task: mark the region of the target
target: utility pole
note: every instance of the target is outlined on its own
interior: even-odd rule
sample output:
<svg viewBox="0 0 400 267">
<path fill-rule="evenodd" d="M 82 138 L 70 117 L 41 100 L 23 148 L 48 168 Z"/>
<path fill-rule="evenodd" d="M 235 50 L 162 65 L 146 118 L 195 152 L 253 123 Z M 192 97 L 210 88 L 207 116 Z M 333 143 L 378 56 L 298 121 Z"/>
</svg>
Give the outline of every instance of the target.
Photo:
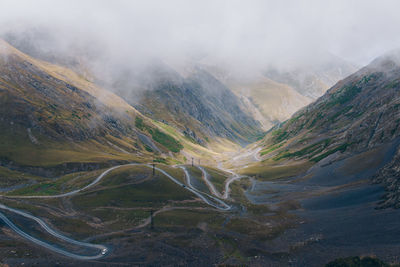
<svg viewBox="0 0 400 267">
<path fill-rule="evenodd" d="M 152 171 L 153 169 L 153 177 L 155 174 L 155 163 L 153 163 L 152 166 L 153 166 Z"/>
<path fill-rule="evenodd" d="M 153 210 L 150 210 L 150 227 L 153 231 L 154 228 L 153 215 Z"/>
<path fill-rule="evenodd" d="M 194 158 L 192 156 L 192 168 L 194 165 Z"/>
</svg>

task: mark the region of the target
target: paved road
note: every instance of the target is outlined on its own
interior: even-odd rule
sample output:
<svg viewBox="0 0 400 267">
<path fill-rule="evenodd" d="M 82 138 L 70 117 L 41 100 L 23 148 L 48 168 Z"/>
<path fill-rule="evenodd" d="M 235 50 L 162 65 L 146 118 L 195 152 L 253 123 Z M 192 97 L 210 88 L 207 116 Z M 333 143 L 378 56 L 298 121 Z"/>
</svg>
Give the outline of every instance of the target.
<svg viewBox="0 0 400 267">
<path fill-rule="evenodd" d="M 231 209 L 232 207 L 221 200 L 215 197 L 203 192 L 196 189 L 191 183 L 191 178 L 190 174 L 185 166 L 177 166 L 180 168 L 184 171 L 186 178 L 186 179 L 188 186 L 185 186 L 186 189 L 189 190 L 200 198 L 206 203 L 209 205 L 214 207 L 220 210 L 222 210 L 226 211 Z M 184 186 L 184 184 L 178 181 L 178 183 L 182 186 Z M 219 204 L 216 204 L 210 200 L 211 199 L 218 203 Z"/>
<path fill-rule="evenodd" d="M 242 176 L 228 169 L 222 167 L 222 163 L 220 162 L 218 165 L 218 169 L 222 170 L 222 171 L 230 173 L 232 176 L 226 181 L 225 186 L 224 194 L 222 196 L 223 199 L 225 199 L 229 198 L 230 190 L 230 184 L 235 181 L 245 177 L 247 176 Z"/>
<path fill-rule="evenodd" d="M 213 194 L 217 197 L 221 198 L 223 197 L 216 189 L 214 185 L 210 180 L 209 178 L 210 176 L 206 170 L 201 166 L 197 166 L 197 167 L 202 173 L 202 175 L 203 179 L 212 193 Z"/>
<path fill-rule="evenodd" d="M 259 155 L 259 153 L 262 149 L 262 147 L 257 147 L 259 148 L 253 149 L 252 148 L 242 152 L 236 156 L 232 158 L 232 161 L 237 161 L 241 159 L 248 158 L 253 158 L 254 161 L 261 161 L 262 159 Z"/>
<path fill-rule="evenodd" d="M 85 260 L 98 259 L 104 256 L 108 250 L 106 246 L 102 245 L 86 243 L 72 239 L 61 234 L 50 228 L 44 221 L 39 218 L 25 212 L 0 204 L 0 209 L 6 210 L 20 215 L 33 220 L 39 224 L 43 229 L 51 235 L 72 244 L 92 248 L 99 249 L 99 253 L 95 255 L 87 255 L 89 256 L 75 254 L 56 247 L 50 244 L 35 238 L 24 232 L 8 219 L 4 214 L 0 212 L 0 218 L 13 230 L 19 235 L 36 244 L 63 255 L 69 257 L 80 260 Z M 178 185 L 193 193 L 209 205 L 220 210 L 226 211 L 231 209 L 232 207 L 221 200 L 198 190 L 193 187 L 190 182 L 190 175 L 184 166 L 179 166 L 184 170 L 189 186 L 187 186 L 174 177 L 169 174 L 165 171 L 157 167 L 154 168 L 163 174 Z M 149 168 L 153 168 L 153 166 L 149 164 L 139 164 L 134 163 L 115 166 L 108 169 L 102 173 L 91 183 L 79 189 L 69 192 L 61 194 L 45 196 L 4 196 L 8 198 L 60 198 L 74 195 L 95 185 L 101 181 L 107 174 L 116 169 L 125 166 L 145 166 Z"/>
<path fill-rule="evenodd" d="M 83 242 L 72 239 L 61 234 L 52 229 L 41 219 L 25 212 L 0 204 L 0 209 L 6 210 L 20 215 L 33 220 L 39 224 L 46 232 L 55 237 L 75 245 L 98 249 L 100 250 L 99 254 L 91 256 L 78 255 L 56 247 L 50 244 L 35 238 L 24 232 L 14 224 L 2 213 L 0 213 L 0 218 L 12 229 L 21 236 L 34 243 L 53 251 L 72 258 L 82 260 L 98 259 L 104 256 L 105 252 L 109 251 L 105 245 L 92 244 Z M 217 191 L 212 183 L 208 179 L 209 175 L 204 168 L 200 166 L 198 167 L 202 172 L 205 179 L 215 197 L 200 191 L 193 187 L 190 174 L 185 166 L 178 166 L 184 171 L 188 187 L 176 178 L 172 176 L 165 171 L 155 166 L 156 170 L 162 173 L 168 178 L 178 185 L 193 193 L 194 194 L 207 204 L 217 209 L 224 211 L 231 210 L 232 206 L 217 198 L 218 197 L 226 199 L 229 197 L 229 186 L 231 182 L 242 177 L 228 170 L 223 170 L 229 172 L 234 176 L 229 179 L 225 185 L 225 191 L 223 196 Z M 59 198 L 71 196 L 92 187 L 98 183 L 108 174 L 115 169 L 125 166 L 144 166 L 149 168 L 153 168 L 153 166 L 149 164 L 130 163 L 132 164 L 128 164 L 115 166 L 108 169 L 102 173 L 93 181 L 89 184 L 79 189 L 73 190 L 73 191 L 61 194 L 44 196 L 3 196 L 9 198 L 41 198 L 45 199 L 52 198 Z"/>
<path fill-rule="evenodd" d="M 123 166 L 136 165 L 134 164 L 127 164 L 125 165 L 120 165 L 112 167 L 108 169 L 102 173 L 93 181 L 89 184 L 79 189 L 71 191 L 66 193 L 54 195 L 43 195 L 23 196 L 5 196 L 3 197 L 12 198 L 36 198 L 34 199 L 43 198 L 47 199 L 50 198 L 60 198 L 74 195 L 93 186 L 99 182 L 109 173 L 113 170 L 114 170 Z"/>
<path fill-rule="evenodd" d="M 190 175 L 184 166 L 179 166 L 184 170 L 186 177 L 189 186 L 187 186 L 183 183 L 182 183 L 176 178 L 172 176 L 165 171 L 157 167 L 155 167 L 156 170 L 164 174 L 168 178 L 180 186 L 191 192 L 197 196 L 201 199 L 207 204 L 221 210 L 228 210 L 232 207 L 220 200 L 210 195 L 204 193 L 196 189 L 191 185 L 190 180 Z M 154 167 L 150 164 L 130 163 L 132 164 L 119 165 L 108 169 L 99 175 L 94 181 L 82 188 L 69 192 L 61 194 L 53 195 L 43 195 L 37 196 L 39 195 L 27 196 L 3 196 L 9 198 L 41 198 L 45 199 L 52 198 L 59 198 L 66 197 L 74 195 L 95 185 L 101 181 L 105 176 L 113 170 L 121 167 L 128 166 L 144 166 L 150 168 Z M 214 201 L 209 200 L 210 197 Z"/>
<path fill-rule="evenodd" d="M 49 227 L 43 220 L 25 212 L 15 209 L 6 206 L 0 203 L 0 209 L 6 210 L 20 215 L 33 220 L 39 224 L 43 229 L 51 235 L 57 238 L 67 242 L 71 244 L 91 248 L 98 249 L 99 253 L 95 255 L 87 255 L 89 256 L 75 254 L 62 249 L 56 247 L 50 244 L 40 240 L 24 232 L 8 219 L 4 214 L 0 212 L 0 218 L 13 230 L 18 234 L 28 240 L 36 244 L 58 253 L 63 255 L 69 257 L 80 260 L 89 260 L 98 259 L 104 256 L 108 250 L 106 246 L 97 244 L 92 244 L 74 240 L 59 233 Z"/>
</svg>

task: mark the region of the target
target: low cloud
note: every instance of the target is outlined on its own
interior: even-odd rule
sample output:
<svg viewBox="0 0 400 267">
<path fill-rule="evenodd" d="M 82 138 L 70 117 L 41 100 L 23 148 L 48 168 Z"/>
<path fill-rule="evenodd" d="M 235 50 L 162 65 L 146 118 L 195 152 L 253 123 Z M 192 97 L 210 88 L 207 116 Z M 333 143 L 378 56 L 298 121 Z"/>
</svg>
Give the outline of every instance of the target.
<svg viewBox="0 0 400 267">
<path fill-rule="evenodd" d="M 61 53 L 86 53 L 93 61 L 112 64 L 116 66 L 139 66 L 151 60 L 158 58 L 179 62 L 191 58 L 203 58 L 224 63 L 239 70 L 246 71 L 263 68 L 267 66 L 306 65 L 316 64 L 328 53 L 334 54 L 358 65 L 365 65 L 381 54 L 400 46 L 400 17 L 398 13 L 400 1 L 349 0 L 323 1 L 312 0 L 296 1 L 217 1 L 213 0 L 193 1 L 176 0 L 162 1 L 146 1 L 62 0 L 58 1 L 46 0 L 2 0 L 0 11 L 0 36 L 9 33 L 18 34 L 35 39 L 37 48 L 54 54 Z"/>
</svg>

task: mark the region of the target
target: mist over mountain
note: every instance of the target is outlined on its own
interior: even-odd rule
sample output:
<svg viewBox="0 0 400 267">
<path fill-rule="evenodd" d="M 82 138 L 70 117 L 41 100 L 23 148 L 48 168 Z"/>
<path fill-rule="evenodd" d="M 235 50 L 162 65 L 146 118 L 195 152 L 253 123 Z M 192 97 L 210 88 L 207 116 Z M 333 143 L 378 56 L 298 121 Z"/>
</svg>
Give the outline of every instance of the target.
<svg viewBox="0 0 400 267">
<path fill-rule="evenodd" d="M 284 1 L 264 0 L 237 1 L 80 0 L 2 0 L 0 7 L 0 266 L 307 266 L 314 267 L 399 266 L 400 190 L 400 6 L 395 0 Z"/>
<path fill-rule="evenodd" d="M 326 4 L 315 1 L 287 4 L 270 1 L 251 1 L 247 4 L 236 1 L 221 1 L 217 3 L 213 1 L 203 1 L 195 4 L 182 1 L 172 1 L 168 3 L 150 1 L 145 4 L 135 1 L 119 1 L 114 4 L 86 0 L 79 9 L 71 8 L 75 5 L 66 0 L 56 4 L 51 1 L 39 0 L 33 4 L 29 1 L 7 1 L 1 15 L 0 35 L 20 35 L 31 42 L 10 42 L 25 53 L 23 47 L 36 51 L 34 56 L 42 55 L 47 59 L 64 56 L 75 57 L 81 53 L 89 58 L 90 63 L 101 70 L 103 63 L 107 63 L 112 68 L 139 67 L 154 58 L 169 62 L 182 62 L 190 58 L 198 59 L 206 56 L 216 61 L 226 62 L 225 66 L 229 71 L 236 70 L 243 74 L 249 74 L 271 67 L 281 70 L 294 70 L 302 67 L 315 65 L 329 61 L 325 59 L 329 53 L 358 66 L 363 65 L 387 51 L 395 48 L 398 41 L 398 19 L 395 14 L 396 6 L 395 1 L 385 1 L 380 6 L 373 1 L 362 1 L 362 12 L 357 12 L 357 0 L 350 3 L 343 1 Z M 369 36 L 375 36 L 374 42 L 369 41 Z"/>
<path fill-rule="evenodd" d="M 9 11 L 2 10 L 0 36 L 18 49 L 34 57 L 71 68 L 99 85 L 126 95 L 142 93 L 150 87 L 143 86 L 143 75 L 149 81 L 158 80 L 145 71 L 161 62 L 184 76 L 188 70 L 200 67 L 233 91 L 240 100 L 241 110 L 246 110 L 266 131 L 274 125 L 287 119 L 297 110 L 323 94 L 333 84 L 355 71 L 357 67 L 366 63 L 385 51 L 395 48 L 397 36 L 395 27 L 380 32 L 379 25 L 396 25 L 396 16 L 384 15 L 372 26 L 370 22 L 380 11 L 393 4 L 388 1 L 385 5 L 376 5 L 372 2 L 363 2 L 363 12 L 352 12 L 357 5 L 339 2 L 323 5 L 317 1 L 309 1 L 316 8 L 308 9 L 301 3 L 281 4 L 270 1 L 254 1 L 245 5 L 239 2 L 218 2 L 204 1 L 200 4 L 190 4 L 183 1 L 174 1 L 168 4 L 151 1 L 146 4 L 137 2 L 121 1 L 114 5 L 89 1 L 82 3 L 79 10 L 73 9 L 65 2 L 55 5 L 50 1 L 35 2 L 35 13 L 30 9 L 31 3 L 22 1 L 7 5 Z M 379 36 L 388 33 L 383 38 L 376 38 L 375 43 L 362 41 L 372 35 Z M 196 128 L 189 130 L 202 135 Z M 356 47 L 370 50 L 362 51 Z M 352 34 L 357 31 L 357 38 Z M 136 102 L 141 102 L 137 96 Z"/>
</svg>

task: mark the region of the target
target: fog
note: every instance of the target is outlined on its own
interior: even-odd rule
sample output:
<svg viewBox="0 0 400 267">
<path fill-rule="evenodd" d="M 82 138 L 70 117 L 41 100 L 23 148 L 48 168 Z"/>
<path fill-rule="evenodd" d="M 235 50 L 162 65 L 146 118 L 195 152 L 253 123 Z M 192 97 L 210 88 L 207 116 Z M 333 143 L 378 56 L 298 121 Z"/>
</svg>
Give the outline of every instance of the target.
<svg viewBox="0 0 400 267">
<path fill-rule="evenodd" d="M 83 53 L 96 62 L 112 62 L 116 65 L 139 65 L 154 59 L 161 59 L 171 62 L 181 62 L 189 59 L 221 62 L 244 71 L 263 68 L 267 66 L 306 66 L 316 64 L 328 54 L 333 54 L 359 66 L 366 64 L 378 56 L 400 46 L 400 2 L 384 0 L 376 1 L 366 0 L 304 1 L 231 1 L 206 0 L 198 1 L 177 0 L 161 1 L 148 0 L 144 1 L 60 0 L 0 0 L 0 35 L 11 33 L 29 37 L 43 51 L 54 53 L 76 54 Z"/>
</svg>

